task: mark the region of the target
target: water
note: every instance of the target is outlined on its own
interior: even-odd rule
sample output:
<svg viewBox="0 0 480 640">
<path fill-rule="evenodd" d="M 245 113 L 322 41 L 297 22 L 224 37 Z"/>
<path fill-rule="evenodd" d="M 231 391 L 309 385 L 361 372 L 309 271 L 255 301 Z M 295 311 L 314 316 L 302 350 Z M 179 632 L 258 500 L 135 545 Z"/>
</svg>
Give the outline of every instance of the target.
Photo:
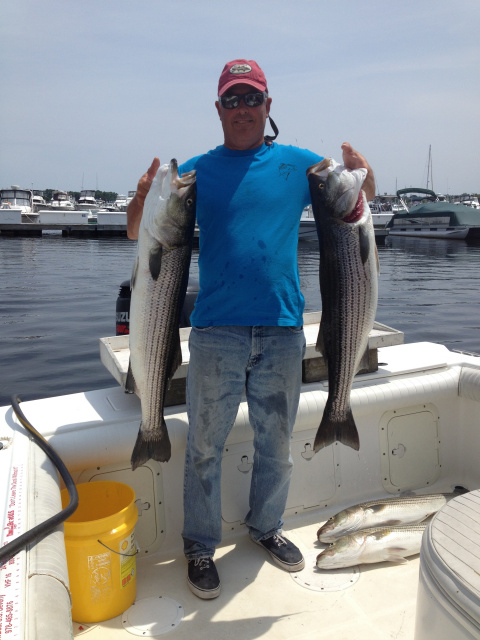
<svg viewBox="0 0 480 640">
<path fill-rule="evenodd" d="M 136 243 L 123 238 L 95 239 L 64 238 L 54 234 L 36 238 L 0 237 L 0 347 L 1 361 L 0 407 L 9 404 L 11 395 L 15 393 L 27 400 L 114 386 L 115 382 L 99 360 L 99 338 L 115 335 L 115 307 L 120 283 L 130 277 Z M 429 341 L 442 343 L 448 347 L 480 353 L 480 246 L 470 246 L 462 241 L 409 238 L 391 238 L 391 246 L 378 247 L 381 268 L 377 320 L 405 333 L 405 342 Z M 305 243 L 299 246 L 299 263 L 302 290 L 306 299 L 306 312 L 321 309 L 318 279 L 318 245 Z M 193 256 L 192 273 L 197 274 L 196 255 Z"/>
</svg>

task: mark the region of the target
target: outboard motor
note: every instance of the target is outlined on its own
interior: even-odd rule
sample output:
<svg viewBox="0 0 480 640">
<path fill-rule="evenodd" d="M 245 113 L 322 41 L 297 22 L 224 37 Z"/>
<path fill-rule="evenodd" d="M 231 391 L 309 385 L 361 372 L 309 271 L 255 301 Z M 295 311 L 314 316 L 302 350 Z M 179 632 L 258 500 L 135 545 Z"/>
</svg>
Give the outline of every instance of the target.
<svg viewBox="0 0 480 640">
<path fill-rule="evenodd" d="M 129 314 L 131 294 L 130 285 L 130 280 L 122 281 L 116 303 L 116 336 L 129 334 Z"/>
<path fill-rule="evenodd" d="M 130 280 L 122 281 L 116 303 L 116 335 L 129 335 L 129 315 L 131 295 Z M 180 327 L 191 327 L 189 319 L 191 313 L 192 313 L 199 289 L 199 283 L 197 279 L 190 277 L 187 288 L 184 304 L 180 316 Z"/>
</svg>

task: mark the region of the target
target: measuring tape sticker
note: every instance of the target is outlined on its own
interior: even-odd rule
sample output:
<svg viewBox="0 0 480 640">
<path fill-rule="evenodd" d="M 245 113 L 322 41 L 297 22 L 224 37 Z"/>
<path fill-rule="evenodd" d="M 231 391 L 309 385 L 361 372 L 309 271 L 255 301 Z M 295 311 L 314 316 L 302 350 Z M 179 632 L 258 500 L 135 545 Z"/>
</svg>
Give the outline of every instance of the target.
<svg viewBox="0 0 480 640">
<path fill-rule="evenodd" d="M 0 568 L 0 640 L 7 639 L 24 638 L 25 614 L 25 587 L 26 553 L 23 549 Z M 24 523 L 27 517 L 24 511 L 25 503 L 23 498 L 25 471 L 24 463 L 14 464 L 15 460 L 12 460 L 8 485 L 8 491 L 5 506 L 5 515 L 1 533 L 2 546 L 6 545 L 24 532 Z"/>
</svg>

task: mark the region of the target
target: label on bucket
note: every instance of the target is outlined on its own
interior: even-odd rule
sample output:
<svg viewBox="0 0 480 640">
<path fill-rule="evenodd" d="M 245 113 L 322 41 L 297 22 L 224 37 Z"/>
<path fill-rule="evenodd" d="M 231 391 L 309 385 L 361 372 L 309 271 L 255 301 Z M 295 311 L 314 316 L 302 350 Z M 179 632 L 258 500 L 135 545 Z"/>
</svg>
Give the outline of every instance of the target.
<svg viewBox="0 0 480 640">
<path fill-rule="evenodd" d="M 119 545 L 119 553 L 121 554 L 120 569 L 120 576 L 122 588 L 126 587 L 134 577 L 136 569 L 136 549 L 134 533 L 133 531 L 129 536 L 122 540 Z"/>
<path fill-rule="evenodd" d="M 98 603 L 107 595 L 112 591 L 112 583 L 111 576 L 112 572 L 110 552 L 104 553 L 92 556 L 88 556 L 88 566 L 90 578 L 90 591 L 92 603 Z"/>
</svg>

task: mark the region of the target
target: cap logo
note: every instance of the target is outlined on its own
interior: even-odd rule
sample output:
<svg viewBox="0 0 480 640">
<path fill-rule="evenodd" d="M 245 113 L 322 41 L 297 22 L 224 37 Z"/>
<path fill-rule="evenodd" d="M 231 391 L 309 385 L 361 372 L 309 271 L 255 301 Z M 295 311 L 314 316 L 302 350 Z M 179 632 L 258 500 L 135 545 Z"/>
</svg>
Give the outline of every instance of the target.
<svg viewBox="0 0 480 640">
<path fill-rule="evenodd" d="M 252 71 L 252 67 L 250 65 L 246 64 L 235 64 L 230 68 L 229 72 L 232 74 L 243 74 L 248 73 Z"/>
</svg>

